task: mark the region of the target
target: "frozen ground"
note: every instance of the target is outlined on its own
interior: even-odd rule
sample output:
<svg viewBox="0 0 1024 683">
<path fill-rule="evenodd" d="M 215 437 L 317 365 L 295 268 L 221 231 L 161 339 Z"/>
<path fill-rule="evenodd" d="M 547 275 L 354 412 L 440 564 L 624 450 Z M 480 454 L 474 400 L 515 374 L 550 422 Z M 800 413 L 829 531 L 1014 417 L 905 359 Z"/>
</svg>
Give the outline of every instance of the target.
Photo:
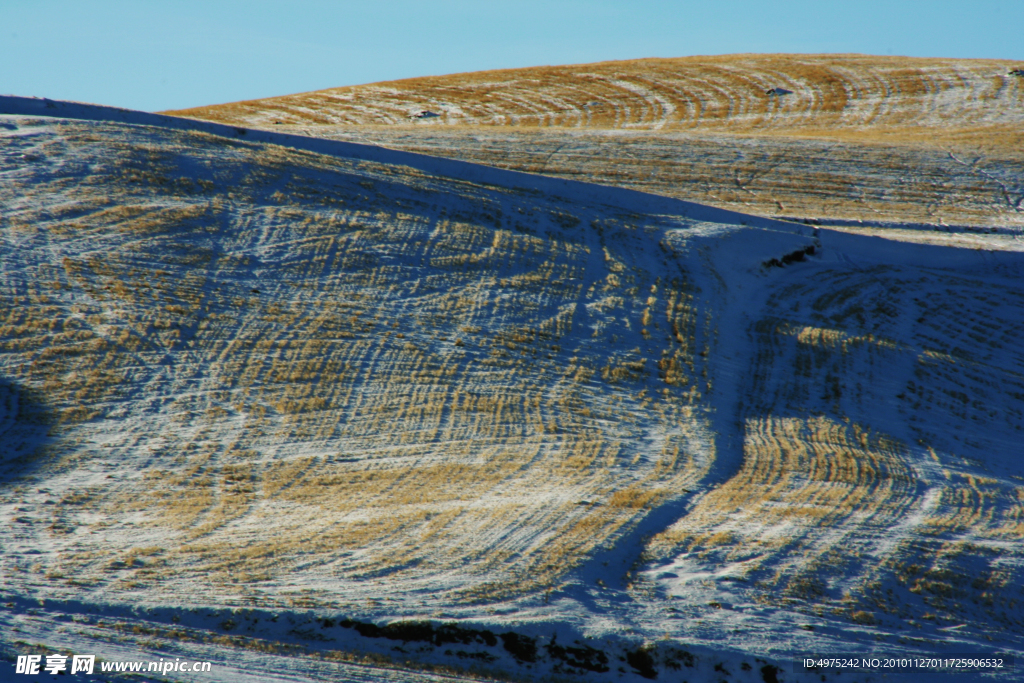
<svg viewBox="0 0 1024 683">
<path fill-rule="evenodd" d="M 8 656 L 51 648 L 133 660 L 183 656 L 219 663 L 212 680 L 427 680 L 439 677 L 592 680 L 930 680 L 935 674 L 797 672 L 795 660 L 809 654 L 917 655 L 1023 653 L 1024 471 L 1020 460 L 1024 414 L 1024 261 L 1012 238 L 1004 250 L 904 243 L 741 214 L 664 197 L 371 147 L 65 103 L 3 97 L 0 107 L 0 382 L 2 645 Z"/>
</svg>

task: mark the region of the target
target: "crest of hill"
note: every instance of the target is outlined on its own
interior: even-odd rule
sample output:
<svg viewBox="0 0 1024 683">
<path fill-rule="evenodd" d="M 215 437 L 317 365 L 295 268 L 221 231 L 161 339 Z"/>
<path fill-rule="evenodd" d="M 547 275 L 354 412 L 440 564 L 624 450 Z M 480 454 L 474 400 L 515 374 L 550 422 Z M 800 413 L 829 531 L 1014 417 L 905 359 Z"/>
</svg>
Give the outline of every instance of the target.
<svg viewBox="0 0 1024 683">
<path fill-rule="evenodd" d="M 1016 63 L 1006 60 L 887 57 L 863 55 L 790 55 L 780 54 L 648 59 L 480 72 L 399 80 L 168 112 L 176 115 L 261 127 L 267 125 L 390 125 L 408 123 L 426 111 L 439 115 L 421 120 L 432 125 L 457 125 L 649 130 L 697 130 L 736 133 L 813 134 L 856 131 L 855 135 L 901 132 L 910 137 L 914 128 L 958 129 L 1022 124 L 1022 78 L 1011 73 Z"/>
</svg>

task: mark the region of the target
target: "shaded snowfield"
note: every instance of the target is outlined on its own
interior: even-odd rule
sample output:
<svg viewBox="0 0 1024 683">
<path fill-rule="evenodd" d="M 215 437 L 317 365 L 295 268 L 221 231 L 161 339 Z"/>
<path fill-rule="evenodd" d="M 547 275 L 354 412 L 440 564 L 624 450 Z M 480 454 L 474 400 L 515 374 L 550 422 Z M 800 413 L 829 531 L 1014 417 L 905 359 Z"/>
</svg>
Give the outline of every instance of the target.
<svg viewBox="0 0 1024 683">
<path fill-rule="evenodd" d="M 252 680 L 257 666 L 284 680 L 428 680 L 445 672 L 609 679 L 717 680 L 767 680 L 764 666 L 781 668 L 783 680 L 803 679 L 791 663 L 806 653 L 1021 653 L 1024 382 L 1024 293 L 1020 253 L 900 243 L 749 216 L 667 198 L 377 149 L 58 103 L 5 99 L 0 131 L 0 311 L 3 483 L 0 490 L 4 648 L 14 654 L 33 642 L 115 656 L 125 648 L 228 662 L 220 680 Z M 462 630 L 428 640 L 367 627 L 397 621 L 456 622 Z M 436 668 L 426 673 L 380 670 L 393 665 Z"/>
</svg>

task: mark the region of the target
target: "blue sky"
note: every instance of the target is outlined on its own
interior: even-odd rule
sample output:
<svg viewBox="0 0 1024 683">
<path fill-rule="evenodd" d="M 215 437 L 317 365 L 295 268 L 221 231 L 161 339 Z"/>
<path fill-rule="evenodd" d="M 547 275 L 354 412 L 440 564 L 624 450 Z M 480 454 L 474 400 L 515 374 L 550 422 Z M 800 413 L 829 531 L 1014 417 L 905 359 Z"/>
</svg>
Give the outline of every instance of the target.
<svg viewBox="0 0 1024 683">
<path fill-rule="evenodd" d="M 747 52 L 850 52 L 920 56 L 1004 58 L 1024 61 L 1024 0 L 802 0 L 763 2 L 724 0 L 626 2 L 622 0 L 482 0 L 272 1 L 266 0 L 0 0 L 0 94 L 34 95 L 99 103 L 152 111 L 255 98 L 376 81 L 477 70 L 624 59 Z"/>
</svg>

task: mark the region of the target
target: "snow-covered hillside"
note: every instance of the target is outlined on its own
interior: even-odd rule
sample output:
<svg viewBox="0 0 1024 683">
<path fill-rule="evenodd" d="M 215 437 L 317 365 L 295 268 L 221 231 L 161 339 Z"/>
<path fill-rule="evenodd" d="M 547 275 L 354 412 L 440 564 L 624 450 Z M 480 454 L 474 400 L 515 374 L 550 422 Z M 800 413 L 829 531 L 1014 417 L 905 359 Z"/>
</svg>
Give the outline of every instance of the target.
<svg viewBox="0 0 1024 683">
<path fill-rule="evenodd" d="M 0 97 L 0 543 L 3 547 L 0 646 L 10 656 L 44 646 L 125 659 L 185 656 L 219 662 L 213 680 L 436 680 L 442 676 L 609 680 L 833 680 L 834 673 L 797 671 L 796 659 L 808 654 L 1024 654 L 1024 464 L 1024 257 L 1018 252 L 906 244 L 740 214 L 664 197 L 363 146 L 64 103 Z M 881 674 L 845 672 L 838 680 L 866 680 Z"/>
</svg>

